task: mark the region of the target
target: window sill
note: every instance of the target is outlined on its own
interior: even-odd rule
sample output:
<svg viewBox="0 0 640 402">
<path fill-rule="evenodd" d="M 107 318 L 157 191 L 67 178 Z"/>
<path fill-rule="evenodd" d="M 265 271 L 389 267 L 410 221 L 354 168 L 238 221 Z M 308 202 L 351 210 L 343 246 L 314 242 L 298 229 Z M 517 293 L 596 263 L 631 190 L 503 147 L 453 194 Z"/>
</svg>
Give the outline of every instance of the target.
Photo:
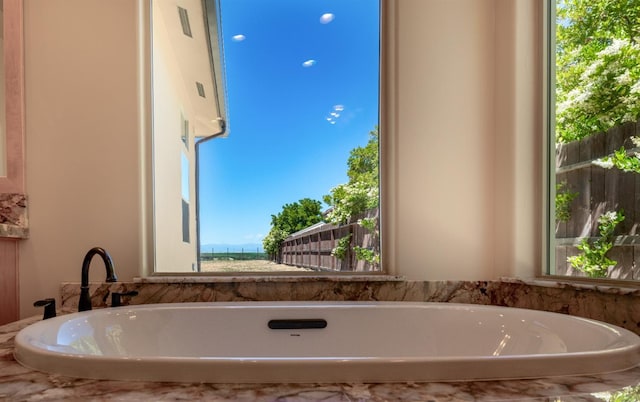
<svg viewBox="0 0 640 402">
<path fill-rule="evenodd" d="M 272 273 L 264 274 L 249 273 L 245 274 L 240 274 L 236 273 L 221 275 L 191 274 L 178 274 L 174 273 L 162 274 L 157 273 L 152 276 L 146 277 L 134 278 L 133 283 L 214 283 L 247 282 L 356 282 L 386 282 L 391 281 L 402 282 L 407 280 L 402 276 L 379 274 L 356 275 L 350 274 L 337 274 L 333 273 L 324 275 L 320 274 L 303 274 L 297 275 L 293 274 L 276 274 Z"/>
<path fill-rule="evenodd" d="M 511 278 L 507 277 L 498 279 L 502 282 L 507 283 L 522 283 L 527 285 L 554 288 L 572 288 L 578 290 L 589 290 L 601 293 L 623 295 L 640 296 L 640 283 L 627 281 L 599 279 L 579 278 L 569 278 L 561 276 L 544 276 L 546 277 L 526 278 Z"/>
</svg>

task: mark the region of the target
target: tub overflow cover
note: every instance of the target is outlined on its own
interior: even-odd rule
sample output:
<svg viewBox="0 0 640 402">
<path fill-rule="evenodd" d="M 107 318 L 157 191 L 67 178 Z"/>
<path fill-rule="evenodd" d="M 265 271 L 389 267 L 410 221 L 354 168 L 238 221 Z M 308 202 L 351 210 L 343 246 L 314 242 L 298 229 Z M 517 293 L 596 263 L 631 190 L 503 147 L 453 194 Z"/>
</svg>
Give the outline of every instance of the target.
<svg viewBox="0 0 640 402">
<path fill-rule="evenodd" d="M 296 329 L 321 329 L 327 327 L 327 321 L 323 319 L 275 319 L 268 322 L 268 327 L 271 329 L 277 330 L 281 329 L 285 330 Z"/>
</svg>

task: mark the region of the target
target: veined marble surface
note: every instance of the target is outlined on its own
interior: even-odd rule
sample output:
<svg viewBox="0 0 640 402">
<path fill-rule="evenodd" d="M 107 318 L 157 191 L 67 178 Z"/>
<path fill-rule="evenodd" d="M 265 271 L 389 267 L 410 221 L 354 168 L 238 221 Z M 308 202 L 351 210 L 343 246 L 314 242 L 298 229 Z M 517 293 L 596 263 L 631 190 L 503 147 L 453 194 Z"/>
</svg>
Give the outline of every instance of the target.
<svg viewBox="0 0 640 402">
<path fill-rule="evenodd" d="M 524 308 L 562 313 L 599 320 L 623 327 L 640 334 L 640 291 L 609 286 L 588 289 L 583 286 L 546 281 L 542 283 L 527 283 L 517 280 L 481 281 L 408 281 L 394 277 L 351 280 L 327 277 L 272 277 L 267 280 L 249 280 L 245 277 L 228 277 L 221 280 L 209 278 L 209 282 L 191 281 L 187 278 L 165 279 L 161 282 L 143 280 L 131 282 L 91 284 L 92 304 L 96 307 L 106 307 L 110 301 L 110 292 L 125 292 L 136 289 L 139 293 L 136 297 L 125 298 L 124 303 L 137 304 L 187 302 L 238 301 L 303 301 L 307 300 L 340 301 L 409 301 L 448 302 L 493 305 Z M 61 308 L 77 309 L 80 290 L 79 283 L 66 283 L 61 285 Z"/>
<path fill-rule="evenodd" d="M 13 339 L 19 330 L 41 318 L 33 317 L 0 327 L 0 400 L 5 401 L 172 401 L 177 400 L 248 401 L 440 401 L 608 401 L 613 396 L 627 395 L 629 399 L 640 398 L 640 367 L 620 372 L 590 376 L 570 376 L 531 380 L 431 383 L 344 384 L 202 384 L 154 382 L 135 382 L 79 379 L 38 372 L 21 366 L 13 357 Z"/>
<path fill-rule="evenodd" d="M 405 279 L 401 276 L 381 274 L 357 275 L 352 273 L 348 274 L 332 274 L 314 273 L 310 276 L 308 272 L 301 273 L 287 272 L 285 273 L 270 273 L 267 275 L 244 274 L 240 275 L 217 275 L 195 274 L 186 276 L 166 275 L 161 275 L 133 279 L 137 283 L 219 283 L 226 282 L 367 282 L 404 281 Z"/>
<path fill-rule="evenodd" d="M 27 198 L 25 194 L 9 193 L 0 193 L 0 237 L 17 238 L 28 238 L 29 232 L 28 228 L 27 209 Z"/>
</svg>

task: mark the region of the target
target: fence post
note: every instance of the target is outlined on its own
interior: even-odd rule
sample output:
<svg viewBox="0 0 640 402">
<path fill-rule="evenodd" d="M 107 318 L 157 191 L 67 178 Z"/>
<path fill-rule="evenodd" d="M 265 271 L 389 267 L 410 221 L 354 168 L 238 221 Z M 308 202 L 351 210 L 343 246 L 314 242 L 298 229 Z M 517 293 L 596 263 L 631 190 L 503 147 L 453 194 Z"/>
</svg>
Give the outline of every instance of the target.
<svg viewBox="0 0 640 402">
<path fill-rule="evenodd" d="M 317 240 L 317 263 L 316 265 L 319 269 L 321 266 L 321 245 L 322 243 L 321 232 L 319 232 L 316 234 Z"/>
<path fill-rule="evenodd" d="M 354 223 L 350 223 L 349 226 L 348 235 L 350 236 L 350 240 L 349 247 L 347 251 L 348 270 L 352 272 L 355 265 L 355 254 L 353 250 L 354 250 L 355 242 L 353 227 Z"/>
</svg>

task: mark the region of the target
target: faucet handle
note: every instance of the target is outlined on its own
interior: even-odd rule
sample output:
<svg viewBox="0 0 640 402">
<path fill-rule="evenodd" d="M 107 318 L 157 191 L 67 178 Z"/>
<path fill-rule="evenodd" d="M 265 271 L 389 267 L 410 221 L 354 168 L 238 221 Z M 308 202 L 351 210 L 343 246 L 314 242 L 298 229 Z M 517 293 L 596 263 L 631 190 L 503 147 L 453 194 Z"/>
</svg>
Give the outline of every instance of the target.
<svg viewBox="0 0 640 402">
<path fill-rule="evenodd" d="M 132 290 L 134 291 L 124 292 L 123 293 L 117 292 L 112 292 L 112 300 L 111 307 L 118 307 L 122 305 L 122 297 L 132 297 L 138 295 L 139 293 L 138 291 Z"/>
<path fill-rule="evenodd" d="M 43 320 L 51 318 L 56 317 L 56 310 L 55 299 L 53 298 L 48 298 L 40 300 L 39 300 L 33 303 L 34 307 L 44 307 L 44 313 Z"/>
</svg>

